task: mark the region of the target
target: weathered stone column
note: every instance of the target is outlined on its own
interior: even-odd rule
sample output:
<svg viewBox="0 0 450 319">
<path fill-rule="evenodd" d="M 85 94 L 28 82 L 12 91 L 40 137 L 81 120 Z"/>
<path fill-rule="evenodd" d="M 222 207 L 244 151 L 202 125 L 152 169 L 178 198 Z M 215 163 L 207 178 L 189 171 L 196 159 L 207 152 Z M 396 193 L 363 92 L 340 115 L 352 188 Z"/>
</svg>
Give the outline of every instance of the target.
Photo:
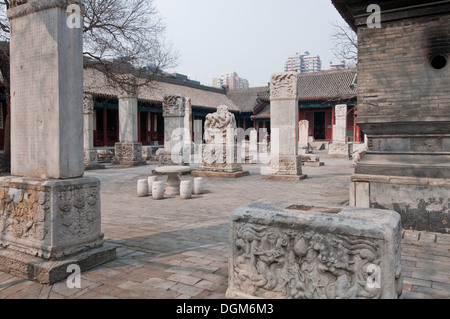
<svg viewBox="0 0 450 319">
<path fill-rule="evenodd" d="M 81 28 L 69 28 L 67 24 L 67 1 L 48 0 L 30 1 L 24 3 L 16 1 L 7 13 L 11 23 L 10 55 L 11 59 L 11 136 L 12 142 L 11 159 L 12 177 L 0 177 L 0 198 L 3 211 L 0 217 L 0 236 L 2 249 L 0 249 L 0 270 L 43 283 L 52 283 L 67 277 L 67 264 L 78 264 L 84 270 L 112 260 L 115 256 L 115 249 L 103 245 L 103 236 L 101 228 L 100 183 L 97 179 L 84 177 L 83 152 L 83 44 Z"/>
<path fill-rule="evenodd" d="M 309 146 L 309 121 L 307 120 L 301 120 L 303 121 L 299 121 L 299 149 L 302 150 L 308 150 Z"/>
<path fill-rule="evenodd" d="M 350 158 L 351 154 L 350 149 L 350 144 L 348 144 L 346 139 L 347 121 L 347 104 L 342 104 L 340 105 L 336 105 L 335 110 L 335 124 L 333 127 L 333 142 L 329 145 L 328 154 L 328 158 Z"/>
<path fill-rule="evenodd" d="M 320 162 L 320 158 L 316 155 L 312 151 L 309 146 L 309 120 L 303 120 L 299 122 L 299 153 L 302 159 L 302 166 L 324 166 L 324 162 Z"/>
<path fill-rule="evenodd" d="M 104 165 L 100 165 L 98 162 L 98 152 L 94 149 L 94 145 L 93 141 L 94 137 L 93 135 L 94 129 L 94 102 L 92 94 L 84 94 L 83 103 L 83 110 L 84 114 L 83 117 L 83 126 L 84 148 L 84 162 L 85 170 L 96 169 L 104 168 Z"/>
<path fill-rule="evenodd" d="M 145 165 L 142 155 L 142 143 L 138 142 L 138 104 L 137 93 L 124 91 L 118 96 L 119 102 L 119 143 L 116 143 L 115 148 L 116 156 L 115 164 L 128 165 L 134 166 Z"/>
<path fill-rule="evenodd" d="M 404 1 L 389 1 L 389 10 L 381 13 L 381 28 L 370 28 L 366 17 L 361 17 L 361 8 L 366 8 L 373 3 L 369 1 L 333 1 L 358 35 L 359 56 L 358 65 L 358 111 L 356 123 L 368 137 L 368 151 L 364 158 L 357 163 L 350 188 L 350 206 L 373 207 L 394 210 L 401 214 L 403 227 L 427 231 L 449 233 L 450 217 L 449 209 L 450 193 L 450 101 L 449 97 L 450 77 L 450 8 L 447 2 L 414 1 L 414 6 Z"/>
<path fill-rule="evenodd" d="M 163 100 L 164 131 L 164 149 L 156 151 L 159 158 L 159 165 L 162 166 L 181 165 L 185 165 L 183 156 L 184 140 L 185 128 L 184 130 L 186 99 L 183 95 L 166 95 Z"/>
<path fill-rule="evenodd" d="M 297 89 L 298 74 L 294 72 L 287 72 L 285 73 L 277 73 L 272 76 L 270 89 L 271 93 L 271 162 L 267 174 L 262 176 L 263 178 L 293 180 L 302 180 L 308 176 L 302 174 L 301 163 L 301 156 L 298 155 L 298 113 Z"/>
<path fill-rule="evenodd" d="M 184 144 L 184 162 L 187 163 L 191 163 L 191 157 L 193 153 L 194 149 L 194 146 L 192 140 L 192 105 L 191 98 L 187 97 L 185 103 L 184 129 L 184 138 L 183 136 Z"/>
</svg>

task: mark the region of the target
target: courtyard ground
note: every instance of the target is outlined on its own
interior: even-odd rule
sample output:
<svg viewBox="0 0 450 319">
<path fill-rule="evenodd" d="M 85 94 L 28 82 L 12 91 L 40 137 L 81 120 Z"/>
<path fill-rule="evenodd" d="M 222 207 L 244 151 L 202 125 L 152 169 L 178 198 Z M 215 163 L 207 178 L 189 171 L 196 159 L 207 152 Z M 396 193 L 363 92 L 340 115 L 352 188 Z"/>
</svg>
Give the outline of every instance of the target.
<svg viewBox="0 0 450 319">
<path fill-rule="evenodd" d="M 171 197 L 156 202 L 150 197 L 139 198 L 136 194 L 137 179 L 149 177 L 156 164 L 139 167 L 109 167 L 103 170 L 90 171 L 85 174 L 101 180 L 102 217 L 102 228 L 106 242 L 117 246 L 117 259 L 104 265 L 83 273 L 81 279 L 81 288 L 69 289 L 65 281 L 50 285 L 43 285 L 0 273 L 0 299 L 58 299 L 73 298 L 90 299 L 113 298 L 130 299 L 134 298 L 175 299 L 223 299 L 227 288 L 228 222 L 230 214 L 238 207 L 258 200 L 292 202 L 290 203 L 346 205 L 348 201 L 348 189 L 352 172 L 351 161 L 339 159 L 326 159 L 326 153 L 318 153 L 325 163 L 324 167 L 304 167 L 303 171 L 309 178 L 300 182 L 261 180 L 259 165 L 244 165 L 244 169 L 250 171 L 250 176 L 237 179 L 204 179 L 205 193 L 185 201 L 177 197 Z M 404 230 L 402 244 L 402 261 L 404 281 L 404 298 L 450 298 L 450 235 Z M 190 175 L 183 175 L 181 179 L 190 179 Z"/>
</svg>

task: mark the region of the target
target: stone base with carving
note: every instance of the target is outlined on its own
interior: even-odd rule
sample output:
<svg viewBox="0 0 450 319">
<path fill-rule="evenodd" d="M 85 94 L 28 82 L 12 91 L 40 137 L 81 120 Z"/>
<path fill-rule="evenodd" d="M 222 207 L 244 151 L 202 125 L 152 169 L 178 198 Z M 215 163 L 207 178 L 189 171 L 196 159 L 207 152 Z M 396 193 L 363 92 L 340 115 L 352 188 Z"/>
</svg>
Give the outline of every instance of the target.
<svg viewBox="0 0 450 319">
<path fill-rule="evenodd" d="M 26 268 L 23 255 L 37 257 L 42 264 L 49 260 L 57 261 L 68 256 L 72 256 L 82 253 L 95 259 L 95 266 L 101 263 L 110 261 L 115 252 L 108 253 L 108 257 L 99 257 L 96 250 L 103 246 L 103 236 L 101 229 L 100 183 L 97 179 L 87 177 L 65 180 L 28 179 L 19 177 L 2 177 L 0 181 L 0 196 L 2 211 L 0 218 L 0 235 L 1 245 L 0 270 L 5 271 L 11 270 L 17 275 L 22 271 L 22 277 L 29 278 L 29 272 L 33 267 L 30 263 Z M 16 252 L 18 258 L 16 263 L 13 257 Z M 52 271 L 51 266 L 48 271 Z"/>
<path fill-rule="evenodd" d="M 164 149 L 160 149 L 156 151 L 156 156 L 158 159 L 159 167 L 162 166 L 184 166 L 188 165 L 183 160 L 183 154 L 182 152 L 178 154 L 172 154 L 172 152 Z"/>
<path fill-rule="evenodd" d="M 312 206 L 257 202 L 239 208 L 231 215 L 229 227 L 229 286 L 226 294 L 227 298 L 300 299 L 356 299 L 399 298 L 402 293 L 401 248 L 401 224 L 399 214 L 392 211 L 369 209 L 357 209 L 345 207 L 316 207 Z"/>
<path fill-rule="evenodd" d="M 105 167 L 105 165 L 103 164 L 99 164 L 98 159 L 98 154 L 97 150 L 84 150 L 84 164 L 85 170 L 89 170 L 104 169 Z"/>
<path fill-rule="evenodd" d="M 116 165 L 138 166 L 142 165 L 146 165 L 146 161 L 142 158 L 142 143 L 135 142 L 131 143 L 115 143 L 115 158 L 112 163 Z"/>
<path fill-rule="evenodd" d="M 328 149 L 328 158 L 341 158 L 352 159 L 351 146 L 350 144 L 342 143 L 330 143 Z"/>
<path fill-rule="evenodd" d="M 75 264 L 79 266 L 81 272 L 91 269 L 116 259 L 116 247 L 106 244 L 105 245 L 82 252 L 66 257 L 54 260 L 49 260 L 7 249 L 0 248 L 0 271 L 10 274 L 14 276 L 43 284 L 48 284 L 50 285 L 65 279 L 71 274 L 67 272 L 68 266 Z"/>
<path fill-rule="evenodd" d="M 299 155 L 280 155 L 278 156 L 272 156 L 269 168 L 267 169 L 267 173 L 261 176 L 264 179 L 284 180 L 291 181 L 296 181 L 306 179 L 307 175 L 303 174 L 301 169 L 302 163 L 302 157 Z"/>
<path fill-rule="evenodd" d="M 202 146 L 202 161 L 199 167 L 200 171 L 212 172 L 229 173 L 237 173 L 243 171 L 242 164 L 238 162 L 238 146 L 234 145 L 230 146 L 221 144 L 207 144 Z"/>
</svg>

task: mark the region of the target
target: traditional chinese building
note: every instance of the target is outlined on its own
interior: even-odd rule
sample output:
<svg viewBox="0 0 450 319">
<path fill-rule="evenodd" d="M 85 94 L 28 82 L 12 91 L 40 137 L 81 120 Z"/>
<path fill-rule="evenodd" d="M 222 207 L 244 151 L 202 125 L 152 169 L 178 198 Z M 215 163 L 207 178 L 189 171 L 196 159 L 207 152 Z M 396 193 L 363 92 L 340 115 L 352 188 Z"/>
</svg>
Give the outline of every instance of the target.
<svg viewBox="0 0 450 319">
<path fill-rule="evenodd" d="M 354 141 L 359 142 L 363 138 L 359 127 L 355 125 L 357 97 L 356 86 L 356 69 L 344 69 L 346 70 L 326 71 L 299 75 L 298 80 L 298 90 L 299 120 L 308 120 L 310 124 L 309 129 L 309 135 L 316 140 L 330 141 L 333 137 L 333 126 L 335 123 L 335 106 L 341 104 L 346 104 L 348 108 L 347 117 L 347 137 L 349 141 Z M 261 90 L 255 94 L 257 101 L 253 107 L 253 113 L 252 118 L 255 129 L 264 128 L 270 129 L 270 92 L 268 87 L 259 89 Z"/>
</svg>

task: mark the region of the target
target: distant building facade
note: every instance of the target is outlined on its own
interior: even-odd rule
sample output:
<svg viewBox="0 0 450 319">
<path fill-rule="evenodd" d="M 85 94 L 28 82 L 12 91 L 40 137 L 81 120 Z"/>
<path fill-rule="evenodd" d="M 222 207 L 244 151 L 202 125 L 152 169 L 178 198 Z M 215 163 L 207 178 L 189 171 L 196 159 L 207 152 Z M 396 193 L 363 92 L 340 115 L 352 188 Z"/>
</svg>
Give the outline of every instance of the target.
<svg viewBox="0 0 450 319">
<path fill-rule="evenodd" d="M 290 72 L 307 73 L 318 72 L 322 70 L 322 63 L 319 55 L 314 55 L 316 56 L 311 55 L 307 50 L 303 52 L 298 52 L 294 55 L 289 57 L 288 58 L 285 64 L 285 72 Z"/>
<path fill-rule="evenodd" d="M 226 87 L 230 90 L 245 89 L 249 88 L 249 83 L 247 79 L 241 78 L 240 78 L 236 72 L 227 72 L 220 75 L 220 76 L 213 79 L 213 87 L 217 88 L 221 88 Z"/>
<path fill-rule="evenodd" d="M 334 60 L 330 61 L 330 70 L 340 70 L 345 69 L 346 65 L 346 64 L 345 60 L 339 59 L 338 60 Z"/>
</svg>

